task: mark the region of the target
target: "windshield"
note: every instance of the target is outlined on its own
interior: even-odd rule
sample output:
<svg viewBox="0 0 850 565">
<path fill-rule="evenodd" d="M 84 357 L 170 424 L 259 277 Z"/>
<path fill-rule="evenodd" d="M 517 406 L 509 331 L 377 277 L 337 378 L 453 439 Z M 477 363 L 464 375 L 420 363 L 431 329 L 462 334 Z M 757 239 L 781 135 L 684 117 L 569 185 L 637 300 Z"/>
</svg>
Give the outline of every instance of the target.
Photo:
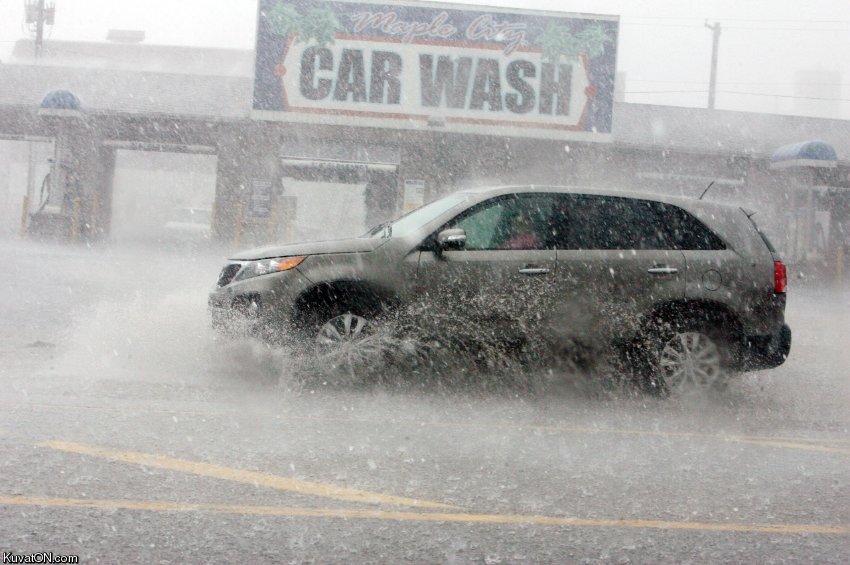
<svg viewBox="0 0 850 565">
<path fill-rule="evenodd" d="M 402 237 L 414 232 L 461 203 L 469 200 L 470 194 L 456 193 L 418 208 L 401 217 L 393 222 L 387 222 L 374 227 L 362 237 Z"/>
</svg>

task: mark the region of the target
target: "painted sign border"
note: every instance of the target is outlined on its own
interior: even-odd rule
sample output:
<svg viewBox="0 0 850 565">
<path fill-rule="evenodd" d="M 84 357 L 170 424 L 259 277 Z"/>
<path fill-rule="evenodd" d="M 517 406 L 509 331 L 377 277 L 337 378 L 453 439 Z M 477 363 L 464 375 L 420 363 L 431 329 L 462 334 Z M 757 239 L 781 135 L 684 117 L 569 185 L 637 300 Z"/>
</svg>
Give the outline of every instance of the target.
<svg viewBox="0 0 850 565">
<path fill-rule="evenodd" d="M 329 108 L 325 109 L 291 106 L 286 110 L 265 110 L 256 108 L 257 74 L 257 61 L 260 45 L 260 12 L 263 6 L 263 0 L 258 1 L 257 22 L 258 26 L 252 82 L 254 99 L 250 113 L 252 119 L 322 125 L 348 126 L 398 130 L 429 131 L 540 138 L 550 138 L 606 142 L 612 139 L 611 131 L 585 130 L 581 125 L 547 124 L 517 120 L 501 120 L 497 118 L 479 118 L 441 115 L 438 109 L 432 113 L 400 113 Z M 330 0 L 339 4 L 371 4 L 378 7 L 407 7 L 416 9 L 449 10 L 522 16 L 526 17 L 613 22 L 617 26 L 613 57 L 615 66 L 619 35 L 619 16 L 584 13 L 572 13 L 543 10 L 531 10 L 468 4 L 402 0 L 387 4 L 366 0 Z M 400 38 L 358 35 L 336 34 L 336 38 L 387 43 L 402 42 Z M 456 41 L 442 41 L 418 38 L 410 43 L 418 45 L 458 45 Z M 498 45 L 491 43 L 475 44 L 464 42 L 465 47 L 483 49 L 498 49 Z M 610 107 L 609 127 L 613 129 L 613 76 L 611 76 Z M 531 45 L 516 50 L 522 52 L 541 53 L 541 48 Z M 582 54 L 584 72 L 589 76 L 589 64 L 586 55 Z M 579 124 L 583 124 L 589 103 L 588 99 L 583 109 Z"/>
</svg>

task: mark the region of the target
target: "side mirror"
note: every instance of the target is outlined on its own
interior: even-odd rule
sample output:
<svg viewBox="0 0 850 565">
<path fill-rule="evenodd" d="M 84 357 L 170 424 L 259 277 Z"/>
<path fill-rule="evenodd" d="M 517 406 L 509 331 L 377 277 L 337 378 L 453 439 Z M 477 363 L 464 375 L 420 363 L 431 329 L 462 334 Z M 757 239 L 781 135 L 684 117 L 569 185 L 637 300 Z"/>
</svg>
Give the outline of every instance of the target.
<svg viewBox="0 0 850 565">
<path fill-rule="evenodd" d="M 440 251 L 449 250 L 459 250 L 464 248 L 466 240 L 466 234 L 464 230 L 459 228 L 455 228 L 453 229 L 447 229 L 438 233 L 437 238 L 437 246 Z"/>
</svg>

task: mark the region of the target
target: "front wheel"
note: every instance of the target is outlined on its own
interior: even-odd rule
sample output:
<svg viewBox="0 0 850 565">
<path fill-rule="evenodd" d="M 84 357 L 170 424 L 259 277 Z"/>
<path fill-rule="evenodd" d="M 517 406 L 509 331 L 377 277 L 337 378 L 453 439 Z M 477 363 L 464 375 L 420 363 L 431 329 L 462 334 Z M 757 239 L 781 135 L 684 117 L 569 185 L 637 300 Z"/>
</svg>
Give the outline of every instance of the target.
<svg viewBox="0 0 850 565">
<path fill-rule="evenodd" d="M 327 347 L 337 346 L 344 343 L 353 342 L 366 337 L 374 330 L 374 323 L 368 319 L 364 317 L 349 311 L 344 313 L 333 316 L 322 323 L 315 338 L 315 343 L 320 346 Z"/>
<path fill-rule="evenodd" d="M 312 353 L 309 357 L 314 370 L 329 382 L 355 384 L 374 383 L 396 378 L 399 370 L 430 366 L 429 349 L 427 344 L 406 332 L 404 327 L 385 312 L 340 305 L 328 308 L 316 318 L 308 339 Z"/>
<path fill-rule="evenodd" d="M 326 378 L 338 382 L 354 382 L 368 380 L 368 374 L 381 356 L 383 346 L 375 318 L 364 315 L 350 309 L 341 307 L 328 309 L 319 317 L 308 338 L 313 352 L 312 358 L 315 363 L 315 369 L 319 370 Z"/>
</svg>

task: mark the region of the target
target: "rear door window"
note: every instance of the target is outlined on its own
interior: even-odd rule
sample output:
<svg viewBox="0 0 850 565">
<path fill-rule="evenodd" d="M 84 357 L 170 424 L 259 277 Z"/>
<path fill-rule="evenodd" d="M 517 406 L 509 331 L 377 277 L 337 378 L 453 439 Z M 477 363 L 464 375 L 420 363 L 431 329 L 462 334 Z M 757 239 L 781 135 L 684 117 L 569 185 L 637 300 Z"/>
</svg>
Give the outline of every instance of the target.
<svg viewBox="0 0 850 565">
<path fill-rule="evenodd" d="M 554 245 L 560 249 L 647 250 L 724 250 L 726 246 L 722 239 L 691 214 L 675 205 L 641 199 L 588 195 L 563 195 L 556 210 L 553 233 Z"/>
<path fill-rule="evenodd" d="M 555 221 L 552 235 L 556 247 L 563 249 L 598 250 L 628 250 L 675 249 L 662 225 L 657 203 L 645 200 L 591 195 L 562 195 L 555 213 Z"/>
</svg>

